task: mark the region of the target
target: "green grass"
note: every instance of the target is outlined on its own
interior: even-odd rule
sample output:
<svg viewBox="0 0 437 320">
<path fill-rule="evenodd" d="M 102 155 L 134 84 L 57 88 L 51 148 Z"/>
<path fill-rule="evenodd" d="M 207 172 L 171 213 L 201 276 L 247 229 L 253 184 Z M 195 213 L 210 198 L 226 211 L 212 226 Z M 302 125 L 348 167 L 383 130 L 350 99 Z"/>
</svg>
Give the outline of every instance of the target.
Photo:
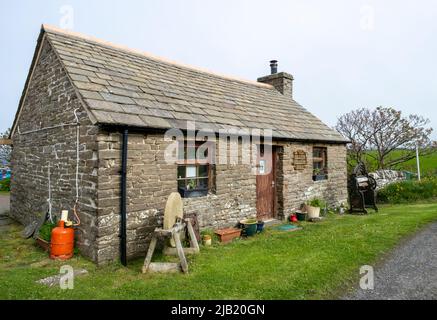
<svg viewBox="0 0 437 320">
<path fill-rule="evenodd" d="M 21 227 L 15 225 L 10 233 L 0 233 L 0 299 L 311 299 L 334 298 L 344 294 L 345 290 L 358 284 L 360 266 L 367 264 L 373 265 L 404 237 L 415 232 L 428 223 L 437 220 L 437 203 L 384 207 L 378 213 L 372 213 L 366 216 L 334 215 L 319 223 L 303 223 L 304 230 L 293 232 L 281 232 L 268 229 L 265 233 L 246 240 L 239 240 L 227 245 L 217 245 L 201 249 L 201 255 L 189 257 L 190 273 L 169 275 L 141 274 L 142 259 L 132 261 L 127 269 L 116 263 L 100 268 L 78 256 L 67 263 L 75 267 L 85 267 L 90 274 L 75 279 L 75 289 L 63 291 L 57 288 L 50 288 L 34 283 L 39 279 L 59 272 L 59 267 L 65 263 L 47 260 L 46 254 L 34 247 L 33 240 L 23 240 L 20 236 Z"/>
<path fill-rule="evenodd" d="M 11 193 L 8 191 L 0 191 L 0 195 L 8 195 Z"/>
<path fill-rule="evenodd" d="M 437 175 L 437 151 L 429 155 L 420 157 L 420 167 L 422 176 L 429 175 Z M 409 171 L 415 173 L 417 172 L 417 167 L 416 160 L 415 158 L 403 163 L 396 166 L 392 169 Z M 400 150 L 394 150 L 388 157 L 386 161 L 388 162 L 390 159 L 397 158 L 404 151 Z M 376 161 L 368 155 L 367 160 L 371 165 L 371 170 L 375 170 L 377 166 L 376 165 Z M 373 151 L 372 153 L 377 153 Z"/>
</svg>

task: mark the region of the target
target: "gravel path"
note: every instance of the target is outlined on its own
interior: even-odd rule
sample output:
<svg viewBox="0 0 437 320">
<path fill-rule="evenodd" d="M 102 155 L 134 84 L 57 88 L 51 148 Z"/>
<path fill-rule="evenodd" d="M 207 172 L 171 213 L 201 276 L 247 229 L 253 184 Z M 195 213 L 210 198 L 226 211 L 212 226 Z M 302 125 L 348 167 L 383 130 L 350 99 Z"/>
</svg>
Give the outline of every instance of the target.
<svg viewBox="0 0 437 320">
<path fill-rule="evenodd" d="M 366 290 L 358 289 L 353 293 L 344 299 L 372 300 L 376 299 L 389 300 L 398 300 L 413 299 L 417 300 L 428 299 L 437 299 L 437 223 L 433 223 L 399 246 L 394 250 L 380 266 L 375 266 L 374 273 L 374 290 Z"/>
</svg>

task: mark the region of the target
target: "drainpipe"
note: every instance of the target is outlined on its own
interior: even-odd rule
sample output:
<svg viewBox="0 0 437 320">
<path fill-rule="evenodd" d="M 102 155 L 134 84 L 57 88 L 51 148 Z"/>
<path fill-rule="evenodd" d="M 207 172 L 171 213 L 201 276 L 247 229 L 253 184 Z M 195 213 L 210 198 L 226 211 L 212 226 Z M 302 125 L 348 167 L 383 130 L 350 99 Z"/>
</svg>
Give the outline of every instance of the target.
<svg viewBox="0 0 437 320">
<path fill-rule="evenodd" d="M 127 167 L 128 145 L 128 130 L 126 127 L 123 132 L 122 151 L 121 184 L 121 214 L 120 237 L 120 258 L 121 262 L 125 267 L 127 264 L 127 257 L 126 234 L 126 218 L 127 214 L 126 212 L 127 194 L 126 190 L 127 178 Z"/>
</svg>

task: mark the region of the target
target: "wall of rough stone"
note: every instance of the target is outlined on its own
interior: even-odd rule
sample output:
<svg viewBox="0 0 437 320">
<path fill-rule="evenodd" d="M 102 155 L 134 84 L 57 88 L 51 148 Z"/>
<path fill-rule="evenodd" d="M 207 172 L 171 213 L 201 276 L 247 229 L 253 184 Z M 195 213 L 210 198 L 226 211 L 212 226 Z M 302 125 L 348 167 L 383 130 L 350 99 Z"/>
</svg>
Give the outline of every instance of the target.
<svg viewBox="0 0 437 320">
<path fill-rule="evenodd" d="M 298 209 L 302 203 L 313 198 L 325 199 L 330 207 L 334 207 L 347 202 L 347 180 L 346 157 L 346 150 L 345 145 L 311 144 L 291 142 L 284 145 L 283 150 L 283 161 L 282 165 L 283 169 L 283 204 L 284 208 L 283 213 L 286 218 L 293 209 Z M 313 146 L 327 147 L 327 154 L 328 176 L 328 180 L 312 181 L 313 164 Z M 307 166 L 302 170 L 296 170 L 293 164 L 293 153 L 297 150 L 304 150 L 307 155 Z"/>
<path fill-rule="evenodd" d="M 162 224 L 163 211 L 167 199 L 171 192 L 177 192 L 177 164 L 167 164 L 164 158 L 164 151 L 169 143 L 164 141 L 162 133 L 143 133 L 129 133 L 128 154 L 127 199 L 128 208 L 127 229 L 127 248 L 129 257 L 144 256 L 153 230 Z M 344 145 L 328 145 L 328 156 L 329 180 L 314 182 L 312 178 L 312 144 L 290 143 L 282 143 L 280 148 L 277 183 L 278 191 L 278 218 L 282 218 L 306 200 L 315 197 L 326 199 L 330 205 L 337 205 L 347 200 L 346 177 L 346 150 Z M 256 176 L 252 174 L 252 165 L 241 164 L 241 152 L 239 152 L 238 164 L 215 164 L 215 192 L 204 197 L 184 199 L 184 212 L 189 213 L 197 212 L 200 228 L 216 228 L 236 225 L 243 218 L 256 216 Z M 98 261 L 100 263 L 118 258 L 119 253 L 120 195 L 121 133 L 102 130 L 98 137 L 99 172 L 98 177 L 98 215 L 97 222 L 98 232 L 96 240 Z M 294 170 L 292 152 L 298 149 L 306 150 L 308 157 L 308 166 L 302 171 Z"/>
<path fill-rule="evenodd" d="M 95 136 L 98 128 L 92 125 L 80 103 L 60 63 L 49 44 L 45 42 L 42 47 L 40 58 L 35 68 L 32 80 L 29 84 L 27 96 L 18 121 L 18 128 L 13 137 L 11 199 L 11 215 L 22 223 L 27 224 L 34 219 L 37 215 L 47 211 L 48 205 L 47 201 L 49 194 L 48 171 L 49 165 L 51 173 L 52 211 L 54 215 L 60 216 L 61 210 L 69 210 L 71 219 L 76 194 L 75 183 L 76 155 L 76 126 L 68 126 L 29 133 L 25 132 L 58 125 L 64 123 L 75 123 L 74 109 L 78 109 L 77 113 L 80 123 L 80 153 L 79 182 L 80 198 L 78 207 L 81 224 L 76 233 L 76 243 L 82 253 L 95 260 L 96 209 L 97 189 L 97 146 Z"/>
</svg>

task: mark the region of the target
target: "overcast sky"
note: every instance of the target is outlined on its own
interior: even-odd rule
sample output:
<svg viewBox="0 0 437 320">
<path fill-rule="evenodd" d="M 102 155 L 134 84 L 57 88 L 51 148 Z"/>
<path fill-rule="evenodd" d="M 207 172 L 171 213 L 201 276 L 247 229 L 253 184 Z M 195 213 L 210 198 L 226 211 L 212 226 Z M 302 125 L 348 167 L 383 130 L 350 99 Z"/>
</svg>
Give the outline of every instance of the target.
<svg viewBox="0 0 437 320">
<path fill-rule="evenodd" d="M 341 1 L 253 1 L 224 0 L 172 1 L 159 0 L 153 1 L 88 1 L 12 1 L 0 0 L 0 39 L 2 44 L 0 52 L 0 132 L 11 126 L 28 72 L 41 24 L 46 23 L 63 27 L 184 63 L 205 68 L 215 72 L 253 80 L 269 73 L 268 61 L 273 58 L 279 60 L 279 70 L 294 74 L 294 98 L 330 126 L 334 125 L 338 116 L 357 107 L 393 106 L 407 114 L 416 113 L 429 118 L 434 129 L 437 123 L 437 2 L 432 0 L 410 1 L 395 0 Z"/>
</svg>

